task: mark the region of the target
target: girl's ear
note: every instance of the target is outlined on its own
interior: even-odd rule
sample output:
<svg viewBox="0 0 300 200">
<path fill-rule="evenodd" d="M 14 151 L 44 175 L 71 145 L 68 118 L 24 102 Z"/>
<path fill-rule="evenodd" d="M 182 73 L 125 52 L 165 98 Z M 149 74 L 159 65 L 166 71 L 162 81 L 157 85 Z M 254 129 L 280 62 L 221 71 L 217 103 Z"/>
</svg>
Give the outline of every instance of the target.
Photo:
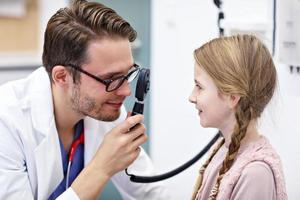
<svg viewBox="0 0 300 200">
<path fill-rule="evenodd" d="M 241 95 L 229 95 L 228 98 L 229 107 L 233 109 L 236 107 L 241 97 L 239 96 Z"/>
</svg>

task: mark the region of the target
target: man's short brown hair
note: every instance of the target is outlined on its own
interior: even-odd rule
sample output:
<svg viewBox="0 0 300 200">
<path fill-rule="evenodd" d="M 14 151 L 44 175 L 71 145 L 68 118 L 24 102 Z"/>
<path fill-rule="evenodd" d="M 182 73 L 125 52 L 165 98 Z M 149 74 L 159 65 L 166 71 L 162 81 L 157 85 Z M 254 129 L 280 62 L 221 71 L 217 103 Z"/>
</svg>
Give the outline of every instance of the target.
<svg viewBox="0 0 300 200">
<path fill-rule="evenodd" d="M 74 0 L 70 7 L 62 8 L 55 13 L 48 22 L 44 36 L 43 58 L 43 64 L 51 79 L 52 72 L 52 68 L 57 65 L 64 65 L 73 64 L 80 66 L 86 61 L 87 57 L 86 53 L 88 45 L 91 41 L 105 37 L 119 37 L 128 39 L 131 42 L 136 39 L 136 31 L 132 28 L 130 24 L 121 17 L 112 9 L 107 7 L 102 4 L 94 2 L 89 2 L 85 0 Z M 78 72 L 74 70 L 70 70 L 73 76 L 74 81 L 78 80 Z"/>
</svg>

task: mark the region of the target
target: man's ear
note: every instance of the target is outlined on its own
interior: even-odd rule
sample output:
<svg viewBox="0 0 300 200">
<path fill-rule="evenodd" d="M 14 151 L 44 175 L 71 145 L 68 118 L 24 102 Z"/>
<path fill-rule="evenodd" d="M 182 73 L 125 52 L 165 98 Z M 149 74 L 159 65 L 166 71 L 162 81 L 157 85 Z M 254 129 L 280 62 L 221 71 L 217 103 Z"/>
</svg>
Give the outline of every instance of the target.
<svg viewBox="0 0 300 200">
<path fill-rule="evenodd" d="M 54 83 L 54 84 L 61 85 L 65 85 L 69 83 L 70 75 L 64 66 L 58 65 L 56 66 L 54 66 L 52 70 L 52 79 Z"/>
<path fill-rule="evenodd" d="M 228 99 L 229 103 L 229 107 L 233 109 L 236 107 L 241 97 L 239 96 L 241 95 L 235 95 L 231 94 L 233 95 L 229 95 Z"/>
</svg>

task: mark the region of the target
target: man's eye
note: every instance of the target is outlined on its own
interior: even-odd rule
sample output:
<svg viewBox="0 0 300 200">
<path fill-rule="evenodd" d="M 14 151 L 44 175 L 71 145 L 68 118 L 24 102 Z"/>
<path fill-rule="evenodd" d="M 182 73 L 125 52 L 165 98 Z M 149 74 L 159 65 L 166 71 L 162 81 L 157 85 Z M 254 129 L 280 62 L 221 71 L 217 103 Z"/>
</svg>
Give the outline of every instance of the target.
<svg viewBox="0 0 300 200">
<path fill-rule="evenodd" d="M 106 80 L 111 80 L 119 76 L 115 75 L 105 75 L 107 76 L 102 76 L 101 79 Z"/>
</svg>

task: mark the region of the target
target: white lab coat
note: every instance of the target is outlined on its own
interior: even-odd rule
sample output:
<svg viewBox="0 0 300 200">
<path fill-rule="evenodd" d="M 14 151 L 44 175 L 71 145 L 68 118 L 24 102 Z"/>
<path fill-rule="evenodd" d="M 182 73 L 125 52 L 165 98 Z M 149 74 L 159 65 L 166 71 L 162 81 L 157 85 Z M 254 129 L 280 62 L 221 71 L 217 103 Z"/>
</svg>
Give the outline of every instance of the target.
<svg viewBox="0 0 300 200">
<path fill-rule="evenodd" d="M 26 78 L 8 83 L 4 85 L 0 86 L 0 199 L 47 199 L 57 186 L 63 180 L 63 172 L 59 141 L 53 113 L 53 107 L 51 89 L 49 78 L 44 68 L 42 66 Z M 157 184 L 140 184 L 130 182 L 129 177 L 122 171 L 113 176 L 112 180 L 124 199 L 132 200 L 135 199 L 167 199 L 162 193 L 162 187 Z M 97 150 L 105 134 L 126 117 L 126 111 L 122 107 L 122 113 L 119 119 L 113 122 L 106 122 L 98 121 L 88 117 L 84 118 L 85 140 L 84 164 L 88 164 Z M 143 150 L 138 158 L 128 170 L 137 174 L 149 175 L 153 172 L 151 161 Z M 79 199 L 73 190 L 70 188 L 60 196 L 59 199 Z"/>
</svg>

